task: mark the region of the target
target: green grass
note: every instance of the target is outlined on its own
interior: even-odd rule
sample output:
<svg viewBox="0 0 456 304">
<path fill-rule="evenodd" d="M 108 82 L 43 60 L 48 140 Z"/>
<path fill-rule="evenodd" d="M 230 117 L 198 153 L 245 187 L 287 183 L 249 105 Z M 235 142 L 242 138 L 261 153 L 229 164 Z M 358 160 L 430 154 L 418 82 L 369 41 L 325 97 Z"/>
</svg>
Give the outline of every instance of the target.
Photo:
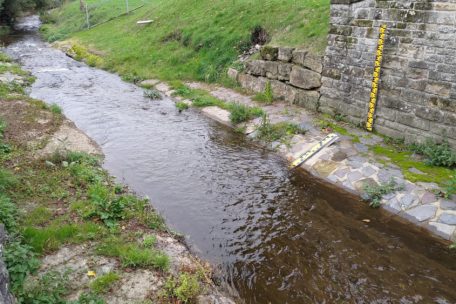
<svg viewBox="0 0 456 304">
<path fill-rule="evenodd" d="M 263 93 L 259 93 L 255 95 L 254 100 L 263 103 L 268 104 L 272 104 L 274 100 L 273 95 L 271 84 L 269 81 L 268 81 L 266 85 L 265 90 Z"/>
<path fill-rule="evenodd" d="M 301 134 L 305 134 L 306 130 L 302 129 L 299 125 L 291 122 L 282 122 L 274 124 L 270 124 L 268 116 L 264 115 L 261 125 L 257 128 L 258 134 L 257 138 L 264 141 L 268 142 L 272 142 L 280 140 L 287 143 L 287 139 L 294 135 Z"/>
<path fill-rule="evenodd" d="M 98 294 L 102 294 L 107 292 L 111 289 L 112 285 L 120 279 L 120 277 L 117 273 L 113 272 L 110 272 L 96 278 L 90 285 L 90 289 L 95 293 Z"/>
<path fill-rule="evenodd" d="M 55 251 L 63 245 L 72 243 L 77 244 L 85 241 L 99 238 L 103 236 L 105 232 L 103 227 L 95 223 L 89 222 L 74 224 L 61 223 L 60 221 L 56 221 L 56 222 L 46 227 L 38 227 L 28 226 L 23 229 L 23 235 L 26 243 L 30 245 L 34 250 L 36 252 L 40 254 Z"/>
<path fill-rule="evenodd" d="M 98 246 L 97 251 L 98 254 L 111 257 L 118 257 L 124 267 L 140 268 L 151 267 L 162 270 L 167 270 L 169 267 L 170 261 L 168 256 L 158 251 L 152 249 L 140 247 L 136 243 L 128 242 L 119 238 L 114 237 L 106 240 Z"/>
<path fill-rule="evenodd" d="M 199 89 L 192 89 L 184 85 L 178 81 L 174 81 L 172 84 L 176 94 L 188 99 L 192 100 L 192 106 L 200 108 L 211 106 L 216 106 L 226 110 L 230 112 L 230 119 L 233 124 L 238 124 L 263 115 L 264 111 L 258 107 L 250 107 L 242 104 L 231 102 L 225 102 L 212 96 L 209 92 Z"/>
<path fill-rule="evenodd" d="M 60 106 L 54 103 L 49 106 L 50 111 L 55 114 L 62 114 L 62 110 Z"/>
<path fill-rule="evenodd" d="M 72 37 L 78 40 L 84 45 L 106 52 L 104 67 L 122 75 L 131 74 L 143 79 L 158 78 L 165 80 L 186 79 L 209 81 L 222 81 L 227 67 L 231 65 L 244 50 L 250 47 L 252 31 L 258 26 L 265 28 L 271 39 L 270 43 L 276 45 L 303 46 L 317 53 L 322 54 L 326 45 L 326 35 L 328 31 L 329 15 L 329 0 L 288 1 L 278 0 L 222 0 L 214 1 L 208 0 L 192 1 L 170 0 L 145 0 L 146 6 L 129 15 L 116 19 L 87 31 L 79 31 L 84 28 L 84 14 L 79 11 L 79 3 L 75 1 L 65 4 L 62 8 L 54 10 L 49 18 L 51 23 L 44 26 L 42 31 L 45 37 L 50 41 Z M 102 21 L 118 14 L 124 4 L 124 0 L 119 0 L 102 3 L 102 1 L 88 0 L 89 4 L 101 4 L 91 12 L 91 23 Z M 136 25 L 137 20 L 154 19 L 152 24 L 144 26 Z M 131 0 L 134 7 L 138 1 Z"/>
<path fill-rule="evenodd" d="M 176 108 L 180 111 L 178 112 L 181 112 L 188 109 L 189 107 L 189 105 L 183 102 L 178 102 L 175 104 Z"/>
<path fill-rule="evenodd" d="M 376 154 L 388 157 L 389 161 L 383 161 L 386 163 L 392 163 L 400 167 L 406 179 L 412 182 L 423 182 L 436 183 L 443 187 L 447 186 L 448 181 L 456 174 L 456 170 L 442 167 L 431 166 L 426 164 L 421 161 L 412 159 L 413 152 L 407 151 L 399 151 L 393 147 L 383 146 L 374 146 L 370 148 Z M 424 174 L 413 173 L 408 170 L 414 167 L 424 173 Z"/>
</svg>

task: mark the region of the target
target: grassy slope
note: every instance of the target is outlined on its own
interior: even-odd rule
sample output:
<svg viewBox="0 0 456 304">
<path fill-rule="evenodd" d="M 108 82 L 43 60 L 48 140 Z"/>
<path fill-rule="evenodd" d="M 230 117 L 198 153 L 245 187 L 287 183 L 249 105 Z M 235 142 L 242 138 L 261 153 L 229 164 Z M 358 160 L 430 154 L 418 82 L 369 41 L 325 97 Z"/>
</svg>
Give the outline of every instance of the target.
<svg viewBox="0 0 456 304">
<path fill-rule="evenodd" d="M 107 53 L 106 68 L 125 74 L 134 74 L 142 78 L 151 78 L 156 77 L 167 80 L 178 79 L 194 79 L 210 81 L 220 80 L 225 68 L 235 61 L 239 53 L 249 44 L 252 30 L 259 25 L 265 28 L 271 35 L 271 45 L 303 46 L 317 53 L 322 53 L 326 44 L 326 35 L 328 27 L 329 9 L 329 0 L 308 0 L 304 1 L 284 0 L 157 0 L 147 4 L 129 16 L 125 16 L 89 30 L 71 34 L 83 27 L 83 15 L 78 9 L 78 2 L 72 2 L 53 12 L 50 17 L 57 23 L 45 26 L 44 35 L 49 39 L 60 39 L 71 35 L 82 42 Z M 92 23 L 97 23 L 108 16 L 117 15 L 120 11 L 113 3 L 124 3 L 120 0 L 109 1 L 113 8 L 108 12 L 105 5 L 99 5 L 94 12 L 103 10 L 104 18 L 94 16 Z M 153 19 L 155 23 L 145 26 L 136 26 L 136 20 Z"/>
</svg>

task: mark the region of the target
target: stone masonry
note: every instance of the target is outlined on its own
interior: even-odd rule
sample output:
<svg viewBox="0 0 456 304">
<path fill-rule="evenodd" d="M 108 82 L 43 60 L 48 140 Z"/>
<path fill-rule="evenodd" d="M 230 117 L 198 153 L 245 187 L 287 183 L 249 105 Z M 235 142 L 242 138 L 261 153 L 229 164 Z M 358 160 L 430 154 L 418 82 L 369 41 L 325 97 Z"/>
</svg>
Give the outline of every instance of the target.
<svg viewBox="0 0 456 304">
<path fill-rule="evenodd" d="M 331 0 L 330 32 L 323 65 L 320 110 L 332 114 L 340 113 L 346 115 L 349 120 L 356 123 L 364 123 L 366 119 L 379 26 L 385 23 L 388 27 L 386 37 L 375 122 L 374 127 L 378 132 L 395 137 L 404 138 L 409 141 L 419 141 L 428 138 L 448 140 L 451 146 L 456 147 L 456 1 L 427 1 L 409 0 L 395 1 L 373 0 Z"/>
<path fill-rule="evenodd" d="M 261 93 L 265 91 L 266 85 L 269 81 L 274 98 L 287 101 L 292 104 L 297 104 L 303 107 L 314 111 L 318 109 L 320 95 L 319 90 L 321 86 L 322 58 L 306 51 L 292 48 L 281 48 L 268 46 L 261 49 L 261 56 L 262 60 L 256 60 L 246 61 L 244 73 L 237 75 L 235 71 L 228 71 L 233 75 L 229 76 L 237 79 L 241 86 L 257 93 Z"/>
</svg>

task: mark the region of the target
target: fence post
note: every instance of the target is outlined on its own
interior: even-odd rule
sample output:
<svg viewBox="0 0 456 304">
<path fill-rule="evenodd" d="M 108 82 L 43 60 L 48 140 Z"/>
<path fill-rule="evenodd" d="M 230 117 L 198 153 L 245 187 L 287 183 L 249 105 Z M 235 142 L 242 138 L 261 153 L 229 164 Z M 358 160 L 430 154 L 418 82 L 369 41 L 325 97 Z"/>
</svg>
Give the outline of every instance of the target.
<svg viewBox="0 0 456 304">
<path fill-rule="evenodd" d="M 129 2 L 130 1 L 126 0 L 126 13 L 129 14 Z"/>
<path fill-rule="evenodd" d="M 90 29 L 90 24 L 89 15 L 88 6 L 86 2 L 85 6 L 86 18 L 87 28 Z"/>
</svg>

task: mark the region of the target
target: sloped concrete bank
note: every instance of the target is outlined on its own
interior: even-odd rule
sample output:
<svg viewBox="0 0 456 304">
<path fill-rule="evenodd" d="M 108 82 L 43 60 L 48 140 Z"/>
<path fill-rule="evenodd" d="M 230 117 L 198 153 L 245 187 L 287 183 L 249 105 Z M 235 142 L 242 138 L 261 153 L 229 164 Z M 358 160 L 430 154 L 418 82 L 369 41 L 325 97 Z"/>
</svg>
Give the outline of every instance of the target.
<svg viewBox="0 0 456 304">
<path fill-rule="evenodd" d="M 360 196 L 364 195 L 365 185 L 378 186 L 394 180 L 402 188 L 397 191 L 383 196 L 380 207 L 398 216 L 400 220 L 406 220 L 447 241 L 456 241 L 456 200 L 454 196 L 448 199 L 439 197 L 435 194 L 441 188 L 436 183 L 428 182 L 419 182 L 415 183 L 408 181 L 399 167 L 390 162 L 388 158 L 376 154 L 371 151 L 372 147 L 383 144 L 384 139 L 380 136 L 353 127 L 349 124 L 345 124 L 344 134 L 339 134 L 340 140 L 319 152 L 299 167 L 300 168 L 345 190 Z M 330 132 L 334 131 L 331 127 L 321 128 L 322 116 L 312 111 L 307 111 L 299 106 L 286 103 L 275 103 L 271 105 L 263 105 L 262 109 L 266 112 L 272 124 L 283 122 L 292 122 L 298 124 L 308 131 L 303 135 L 294 135 L 288 143 L 274 142 L 266 145 L 275 150 L 283 157 L 289 161 L 294 159 L 314 146 Z M 229 102 L 236 102 L 250 106 L 258 106 L 251 95 L 244 95 L 226 88 L 200 83 L 186 83 L 190 88 L 207 90 L 210 94 L 219 99 Z M 230 112 L 216 107 L 202 108 L 202 113 L 211 118 L 233 128 L 238 126 L 234 126 L 229 119 Z M 256 130 L 261 124 L 261 117 L 242 125 L 248 138 L 255 139 L 257 134 Z M 165 83 L 155 80 L 155 88 L 167 96 L 173 96 L 175 92 L 170 86 Z M 191 100 L 185 100 L 178 96 L 174 96 L 175 100 L 191 104 Z"/>
</svg>

